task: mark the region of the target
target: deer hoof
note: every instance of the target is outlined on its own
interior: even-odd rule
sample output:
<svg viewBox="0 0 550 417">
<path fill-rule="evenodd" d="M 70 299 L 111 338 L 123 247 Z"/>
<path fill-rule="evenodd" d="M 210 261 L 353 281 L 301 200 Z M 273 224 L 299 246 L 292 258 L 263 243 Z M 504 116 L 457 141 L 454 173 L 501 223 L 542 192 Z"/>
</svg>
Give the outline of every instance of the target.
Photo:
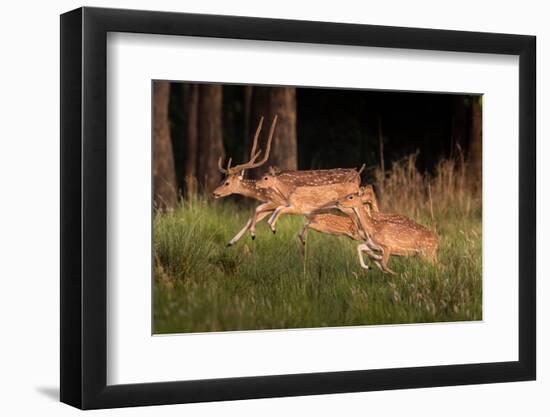
<svg viewBox="0 0 550 417">
<path fill-rule="evenodd" d="M 274 229 L 272 229 L 273 234 L 276 234 L 276 230 Z"/>
<path fill-rule="evenodd" d="M 230 242 L 226 244 L 226 247 L 231 247 L 233 244 L 234 243 Z"/>
<path fill-rule="evenodd" d="M 251 235 L 251 239 L 254 240 L 255 240 L 256 236 L 255 235 Z"/>
</svg>

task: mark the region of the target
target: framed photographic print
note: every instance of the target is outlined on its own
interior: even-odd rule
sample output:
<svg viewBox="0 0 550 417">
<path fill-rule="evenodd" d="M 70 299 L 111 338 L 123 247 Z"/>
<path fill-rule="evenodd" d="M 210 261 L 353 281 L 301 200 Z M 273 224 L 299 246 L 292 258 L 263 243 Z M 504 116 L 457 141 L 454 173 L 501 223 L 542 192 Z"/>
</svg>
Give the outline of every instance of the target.
<svg viewBox="0 0 550 417">
<path fill-rule="evenodd" d="M 535 257 L 535 38 L 530 36 L 112 9 L 82 8 L 61 15 L 61 401 L 85 409 L 531 380 L 536 376 Z"/>
</svg>

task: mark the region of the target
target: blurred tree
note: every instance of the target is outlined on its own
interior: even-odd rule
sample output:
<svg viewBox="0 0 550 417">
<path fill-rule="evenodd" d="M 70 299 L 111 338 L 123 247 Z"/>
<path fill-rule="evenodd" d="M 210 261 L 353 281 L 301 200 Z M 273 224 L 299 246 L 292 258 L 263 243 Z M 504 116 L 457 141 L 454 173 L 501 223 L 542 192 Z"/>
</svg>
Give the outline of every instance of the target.
<svg viewBox="0 0 550 417">
<path fill-rule="evenodd" d="M 237 164 L 249 158 L 252 137 L 262 115 L 265 119 L 259 147 L 265 150 L 268 133 L 273 116 L 277 113 L 279 117 L 270 157 L 264 168 L 250 171 L 249 176 L 260 175 L 270 164 L 285 169 L 313 169 L 343 167 L 358 167 L 365 162 L 369 168 L 379 164 L 383 153 L 384 167 L 389 168 L 393 162 L 419 150 L 417 166 L 421 171 L 435 172 L 439 158 L 452 156 L 458 144 L 465 151 L 473 186 L 481 183 L 481 120 L 482 104 L 479 96 L 465 95 L 415 93 L 238 85 L 174 84 L 169 101 L 170 110 L 169 117 L 172 139 L 172 152 L 175 158 L 177 186 L 186 194 L 212 190 L 221 178 L 217 170 L 217 158 L 229 154 Z M 368 178 L 371 172 L 367 170 L 364 177 Z"/>
<path fill-rule="evenodd" d="M 196 193 L 197 177 L 197 164 L 199 131 L 198 133 L 199 103 L 199 86 L 196 84 L 183 84 L 184 106 L 186 124 L 185 135 L 185 145 L 184 147 L 185 161 L 184 181 L 186 193 L 189 195 Z"/>
<path fill-rule="evenodd" d="M 243 108 L 244 122 L 243 120 L 244 127 L 243 156 L 243 160 L 247 160 L 250 151 L 251 141 L 250 133 L 254 128 L 251 127 L 251 108 L 253 87 L 249 85 L 245 85 L 243 89 Z"/>
<path fill-rule="evenodd" d="M 278 114 L 278 120 L 273 140 L 269 159 L 265 167 L 271 165 L 283 170 L 296 170 L 298 165 L 296 122 L 296 89 L 293 87 L 258 87 L 254 86 L 252 90 L 252 94 L 250 107 L 249 140 L 250 141 L 258 124 L 261 117 L 265 116 L 264 127 L 258 147 L 265 150 L 269 129 L 274 116 Z M 245 154 L 250 151 L 250 145 L 245 148 Z"/>
<path fill-rule="evenodd" d="M 467 145 L 467 140 L 468 136 L 467 127 L 467 110 L 466 99 L 464 95 L 456 95 L 452 97 L 452 107 L 451 140 L 450 149 L 452 154 L 458 145 L 463 150 Z"/>
<path fill-rule="evenodd" d="M 218 158 L 225 157 L 223 141 L 222 120 L 222 85 L 217 85 L 201 84 L 199 87 L 199 111 L 198 122 L 199 144 L 199 162 L 198 177 L 199 183 L 206 192 L 210 192 L 219 184 L 221 177 L 217 166 Z"/>
<path fill-rule="evenodd" d="M 168 115 L 168 110 L 170 87 L 168 82 L 160 81 L 156 81 L 153 85 L 154 129 L 154 162 L 153 166 L 154 188 L 154 201 L 155 207 L 161 210 L 174 207 L 177 199 L 176 182 L 173 152 L 170 134 Z"/>
<path fill-rule="evenodd" d="M 472 119 L 471 124 L 470 142 L 469 147 L 468 160 L 471 185 L 481 188 L 482 174 L 482 96 L 472 96 L 472 102 L 471 115 Z"/>
</svg>

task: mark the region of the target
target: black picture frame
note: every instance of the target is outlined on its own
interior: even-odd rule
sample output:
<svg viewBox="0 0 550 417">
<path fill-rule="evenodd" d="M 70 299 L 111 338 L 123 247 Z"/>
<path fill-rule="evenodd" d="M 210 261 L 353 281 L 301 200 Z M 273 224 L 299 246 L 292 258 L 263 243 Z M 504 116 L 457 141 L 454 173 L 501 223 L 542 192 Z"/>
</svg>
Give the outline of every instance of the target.
<svg viewBox="0 0 550 417">
<path fill-rule="evenodd" d="M 84 7 L 61 15 L 61 358 L 61 401 L 79 408 L 86 409 L 337 393 L 532 380 L 536 378 L 536 148 L 535 140 L 536 78 L 536 38 L 532 36 L 289 20 L 95 8 Z M 505 362 L 266 376 L 120 385 L 106 385 L 107 349 L 106 336 L 107 322 L 106 247 L 107 243 L 106 42 L 108 32 L 122 32 L 345 45 L 517 55 L 519 62 L 519 361 Z"/>
</svg>

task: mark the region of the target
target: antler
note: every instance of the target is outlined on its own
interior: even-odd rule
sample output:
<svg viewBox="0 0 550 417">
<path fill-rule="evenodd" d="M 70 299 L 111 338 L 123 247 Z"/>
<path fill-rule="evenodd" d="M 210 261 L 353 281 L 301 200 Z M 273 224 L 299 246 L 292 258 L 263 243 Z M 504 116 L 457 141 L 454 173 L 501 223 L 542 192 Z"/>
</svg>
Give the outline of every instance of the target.
<svg viewBox="0 0 550 417">
<path fill-rule="evenodd" d="M 228 172 L 227 170 L 222 167 L 222 159 L 224 158 L 220 157 L 218 160 L 218 170 L 223 174 L 227 174 Z"/>
<path fill-rule="evenodd" d="M 262 116 L 259 123 L 258 127 L 257 127 L 253 141 L 253 144 L 250 156 L 250 160 L 247 164 L 255 161 L 255 160 L 259 155 L 259 151 L 256 155 L 255 152 L 257 145 L 258 138 L 263 125 L 264 117 Z M 220 157 L 218 161 L 218 168 L 221 173 L 229 175 L 236 172 L 240 169 L 241 165 L 237 165 L 236 167 L 231 168 L 231 163 L 232 159 L 230 158 L 228 163 L 227 168 L 223 168 L 222 163 L 222 157 Z"/>
<path fill-rule="evenodd" d="M 251 161 L 254 157 L 256 152 L 258 137 L 259 139 L 259 134 L 262 128 L 264 120 L 264 119 L 263 115 L 261 118 L 254 137 L 253 144 L 250 155 L 250 156 Z"/>
<path fill-rule="evenodd" d="M 221 156 L 218 160 L 218 168 L 221 173 L 226 174 L 230 173 L 232 158 L 229 158 L 227 166 L 227 168 L 223 168 L 222 165 L 222 158 Z"/>
<path fill-rule="evenodd" d="M 245 163 L 231 167 L 231 157 L 226 169 L 222 167 L 222 158 L 220 157 L 218 161 L 218 168 L 220 172 L 227 175 L 236 173 L 237 172 L 258 167 L 264 164 L 269 157 L 270 150 L 276 124 L 278 117 L 276 114 L 270 128 L 266 151 L 262 160 L 258 162 L 255 161 L 261 155 L 261 150 L 256 152 L 259 135 L 263 125 L 264 117 L 262 116 L 255 133 L 249 161 Z"/>
<path fill-rule="evenodd" d="M 268 160 L 270 152 L 271 146 L 272 141 L 276 125 L 278 119 L 278 115 L 276 114 L 273 119 L 270 130 L 268 138 L 267 147 L 264 157 L 261 161 L 255 164 L 248 169 L 255 168 L 262 165 Z"/>
<path fill-rule="evenodd" d="M 262 117 L 254 138 L 253 145 L 251 153 L 251 159 L 247 162 L 243 164 L 238 165 L 227 171 L 230 173 L 234 173 L 239 171 L 243 171 L 249 169 L 257 168 L 265 163 L 269 157 L 270 150 L 276 124 L 278 117 L 279 116 L 275 115 L 270 130 L 267 145 L 266 151 L 262 160 L 258 162 L 255 161 L 259 156 L 261 154 L 261 150 L 255 153 L 254 153 L 257 147 L 257 143 L 262 124 L 263 124 L 263 117 Z"/>
<path fill-rule="evenodd" d="M 366 164 L 363 164 L 358 171 L 354 171 L 346 177 L 346 181 L 352 180 L 354 178 L 359 177 L 359 179 L 362 172 L 363 172 L 366 166 Z"/>
</svg>

